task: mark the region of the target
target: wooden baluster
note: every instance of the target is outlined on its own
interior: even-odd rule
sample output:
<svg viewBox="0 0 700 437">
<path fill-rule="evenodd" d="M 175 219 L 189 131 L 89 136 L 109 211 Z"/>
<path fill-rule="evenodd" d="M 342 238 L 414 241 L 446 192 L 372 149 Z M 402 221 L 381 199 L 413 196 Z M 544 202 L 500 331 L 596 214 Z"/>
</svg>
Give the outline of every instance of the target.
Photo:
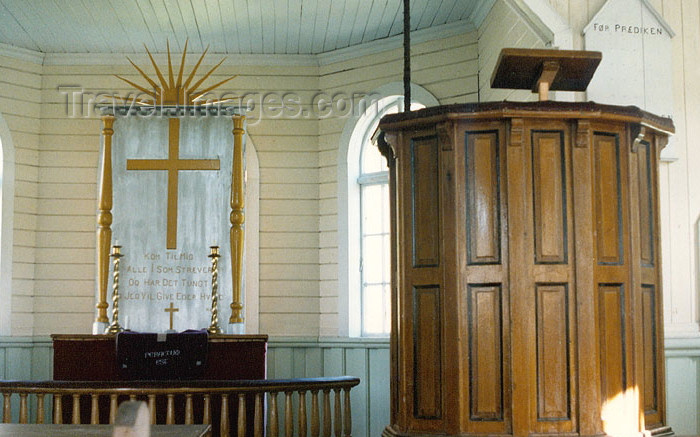
<svg viewBox="0 0 700 437">
<path fill-rule="evenodd" d="M 11 393 L 3 393 L 3 423 L 10 423 L 11 421 Z"/>
<path fill-rule="evenodd" d="M 292 400 L 292 392 L 285 392 L 285 437 L 293 436 L 293 421 Z"/>
<path fill-rule="evenodd" d="M 28 421 L 28 416 L 27 397 L 27 393 L 20 393 L 20 404 L 19 423 L 22 424 L 26 424 Z"/>
<path fill-rule="evenodd" d="M 292 406 L 292 392 L 288 391 L 289 392 L 284 392 L 284 437 L 293 436 L 294 434 L 294 428 Z"/>
<path fill-rule="evenodd" d="M 351 410 L 350 389 L 348 388 L 343 388 L 344 396 L 344 437 L 351 437 L 352 433 L 352 419 Z"/>
<path fill-rule="evenodd" d="M 99 405 L 98 401 L 99 397 L 97 394 L 92 394 L 91 397 L 91 424 L 99 424 Z"/>
<path fill-rule="evenodd" d="M 208 393 L 204 395 L 203 417 L 203 424 L 211 424 L 211 397 Z"/>
<path fill-rule="evenodd" d="M 220 437 L 229 437 L 230 428 L 229 415 L 228 398 L 228 394 L 221 394 L 221 406 L 220 429 Z"/>
<path fill-rule="evenodd" d="M 54 400 L 53 423 L 56 424 L 62 424 L 62 395 L 58 394 L 54 394 L 53 398 Z"/>
<path fill-rule="evenodd" d="M 170 392 L 167 396 L 166 419 L 166 424 L 171 425 L 171 424 L 175 424 L 174 413 L 175 415 L 174 408 L 174 394 Z"/>
<path fill-rule="evenodd" d="M 306 437 L 307 433 L 307 417 L 305 391 L 299 391 L 299 406 L 298 429 L 298 437 Z"/>
<path fill-rule="evenodd" d="M 191 392 L 186 394 L 185 415 L 185 424 L 190 425 L 194 423 L 193 418 L 193 405 L 192 396 Z"/>
<path fill-rule="evenodd" d="M 311 437 L 319 437 L 320 424 L 319 421 L 319 408 L 318 391 L 316 390 L 311 392 L 312 393 L 311 412 Z"/>
<path fill-rule="evenodd" d="M 342 431 L 341 403 L 340 405 L 341 398 L 340 393 L 340 388 L 334 390 L 334 433 L 335 437 L 341 437 Z"/>
<path fill-rule="evenodd" d="M 43 393 L 37 393 L 37 416 L 36 423 L 39 424 L 44 424 L 45 420 L 44 421 L 45 415 L 45 394 Z"/>
<path fill-rule="evenodd" d="M 246 431 L 246 410 L 245 393 L 239 393 L 238 398 L 238 426 L 237 433 L 238 431 L 237 437 L 245 437 Z"/>
<path fill-rule="evenodd" d="M 80 395 L 78 394 L 73 394 L 72 397 L 73 401 L 72 412 L 72 424 L 80 424 Z"/>
<path fill-rule="evenodd" d="M 151 425 L 156 424 L 156 395 L 154 394 L 148 394 L 148 405 L 150 417 L 150 421 Z"/>
<path fill-rule="evenodd" d="M 118 395 L 116 394 L 111 394 L 110 397 L 110 405 L 109 424 L 114 424 L 116 419 L 117 410 L 118 404 Z"/>
<path fill-rule="evenodd" d="M 278 410 L 277 403 L 277 398 L 278 392 L 270 392 L 270 416 L 269 437 L 278 437 L 279 435 Z"/>
<path fill-rule="evenodd" d="M 254 437 L 263 437 L 263 393 L 255 393 L 255 399 L 254 422 Z"/>
<path fill-rule="evenodd" d="M 330 389 L 325 389 L 323 392 L 324 396 L 323 397 L 323 437 L 331 437 L 331 418 L 330 395 Z"/>
</svg>

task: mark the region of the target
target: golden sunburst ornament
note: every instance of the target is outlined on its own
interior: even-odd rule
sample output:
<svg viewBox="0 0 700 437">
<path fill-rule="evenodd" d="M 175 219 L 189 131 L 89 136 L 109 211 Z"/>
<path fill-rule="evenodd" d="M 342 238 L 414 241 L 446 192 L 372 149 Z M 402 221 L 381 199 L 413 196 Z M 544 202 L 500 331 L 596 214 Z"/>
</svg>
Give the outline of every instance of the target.
<svg viewBox="0 0 700 437">
<path fill-rule="evenodd" d="M 139 85 L 119 75 L 114 76 L 134 87 L 152 98 L 152 101 L 136 98 L 126 99 L 141 105 L 178 106 L 199 105 L 203 96 L 236 77 L 236 75 L 230 77 L 204 89 L 198 90 L 199 86 L 224 62 L 225 58 L 208 71 L 204 76 L 191 86 L 197 71 L 210 47 L 204 51 L 184 82 L 183 77 L 188 42 L 186 40 L 176 81 L 170 52 L 169 43 L 167 43 L 168 71 L 167 81 L 148 49 L 144 44 L 145 49 L 156 72 L 157 81 L 151 78 L 129 58 L 127 58 L 132 65 L 149 84 L 151 89 Z M 206 101 L 207 104 L 221 103 L 225 100 Z"/>
</svg>

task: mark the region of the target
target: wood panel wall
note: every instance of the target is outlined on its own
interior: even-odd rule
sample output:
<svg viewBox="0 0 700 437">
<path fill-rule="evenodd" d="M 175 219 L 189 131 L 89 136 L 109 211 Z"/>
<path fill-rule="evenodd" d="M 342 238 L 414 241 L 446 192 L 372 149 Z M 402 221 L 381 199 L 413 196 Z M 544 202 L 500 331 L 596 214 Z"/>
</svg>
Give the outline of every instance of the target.
<svg viewBox="0 0 700 437">
<path fill-rule="evenodd" d="M 36 227 L 39 213 L 37 205 L 38 190 L 39 148 L 40 139 L 42 87 L 42 67 L 33 61 L 0 56 L 0 112 L 8 125 L 14 150 L 15 162 L 14 241 L 12 269 L 12 296 L 3 296 L 3 305 L 12 304 L 11 331 L 17 335 L 27 335 L 33 332 L 35 302 L 34 291 Z"/>
</svg>

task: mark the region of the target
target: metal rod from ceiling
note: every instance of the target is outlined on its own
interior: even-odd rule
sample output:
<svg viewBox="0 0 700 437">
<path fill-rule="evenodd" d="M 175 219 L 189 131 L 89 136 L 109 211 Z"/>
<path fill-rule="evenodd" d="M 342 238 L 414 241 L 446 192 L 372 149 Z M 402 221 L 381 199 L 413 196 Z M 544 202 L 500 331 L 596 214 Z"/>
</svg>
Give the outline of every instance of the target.
<svg viewBox="0 0 700 437">
<path fill-rule="evenodd" d="M 411 105 L 411 76 L 410 53 L 410 0 L 403 0 L 403 5 L 404 9 L 403 14 L 403 33 L 404 63 L 404 72 L 403 76 L 404 92 L 404 112 L 409 112 Z"/>
</svg>

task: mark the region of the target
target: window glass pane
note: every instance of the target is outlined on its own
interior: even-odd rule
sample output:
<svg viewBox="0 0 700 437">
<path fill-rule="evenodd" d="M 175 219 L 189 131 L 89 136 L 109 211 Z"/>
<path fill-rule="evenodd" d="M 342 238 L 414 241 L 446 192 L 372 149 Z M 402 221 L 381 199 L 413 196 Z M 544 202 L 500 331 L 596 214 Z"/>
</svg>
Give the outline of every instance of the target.
<svg viewBox="0 0 700 437">
<path fill-rule="evenodd" d="M 383 258 L 384 258 L 383 249 L 383 241 L 384 239 L 382 235 L 376 235 L 374 236 L 368 236 L 363 239 L 363 254 L 362 267 L 363 275 L 362 280 L 363 284 L 379 284 L 383 282 L 384 275 Z"/>
<path fill-rule="evenodd" d="M 375 335 L 384 334 L 385 319 L 384 321 L 383 289 L 383 285 L 376 285 L 367 287 L 366 287 L 363 299 L 363 334 Z"/>
<path fill-rule="evenodd" d="M 382 250 L 383 256 L 383 282 L 390 283 L 391 277 L 390 246 L 390 234 L 383 234 L 383 246 Z"/>
<path fill-rule="evenodd" d="M 384 199 L 383 195 L 383 190 L 384 184 L 377 184 L 373 185 L 365 185 L 361 187 L 362 203 L 362 229 L 363 235 L 374 234 L 378 234 L 384 231 L 383 224 L 384 221 L 382 212 Z"/>
<path fill-rule="evenodd" d="M 373 145 L 370 141 L 366 141 L 363 147 L 361 165 L 361 173 L 364 174 L 384 171 L 388 171 L 386 160 L 380 153 L 378 148 Z"/>
<path fill-rule="evenodd" d="M 383 300 L 384 322 L 384 333 L 389 334 L 391 330 L 391 303 L 390 284 L 386 283 L 383 288 Z"/>
<path fill-rule="evenodd" d="M 390 232 L 390 206 L 389 191 L 389 187 L 388 183 L 386 183 L 381 185 L 382 189 L 382 193 L 381 194 L 382 198 L 381 202 L 382 218 L 382 222 L 383 232 L 388 233 Z"/>
</svg>

